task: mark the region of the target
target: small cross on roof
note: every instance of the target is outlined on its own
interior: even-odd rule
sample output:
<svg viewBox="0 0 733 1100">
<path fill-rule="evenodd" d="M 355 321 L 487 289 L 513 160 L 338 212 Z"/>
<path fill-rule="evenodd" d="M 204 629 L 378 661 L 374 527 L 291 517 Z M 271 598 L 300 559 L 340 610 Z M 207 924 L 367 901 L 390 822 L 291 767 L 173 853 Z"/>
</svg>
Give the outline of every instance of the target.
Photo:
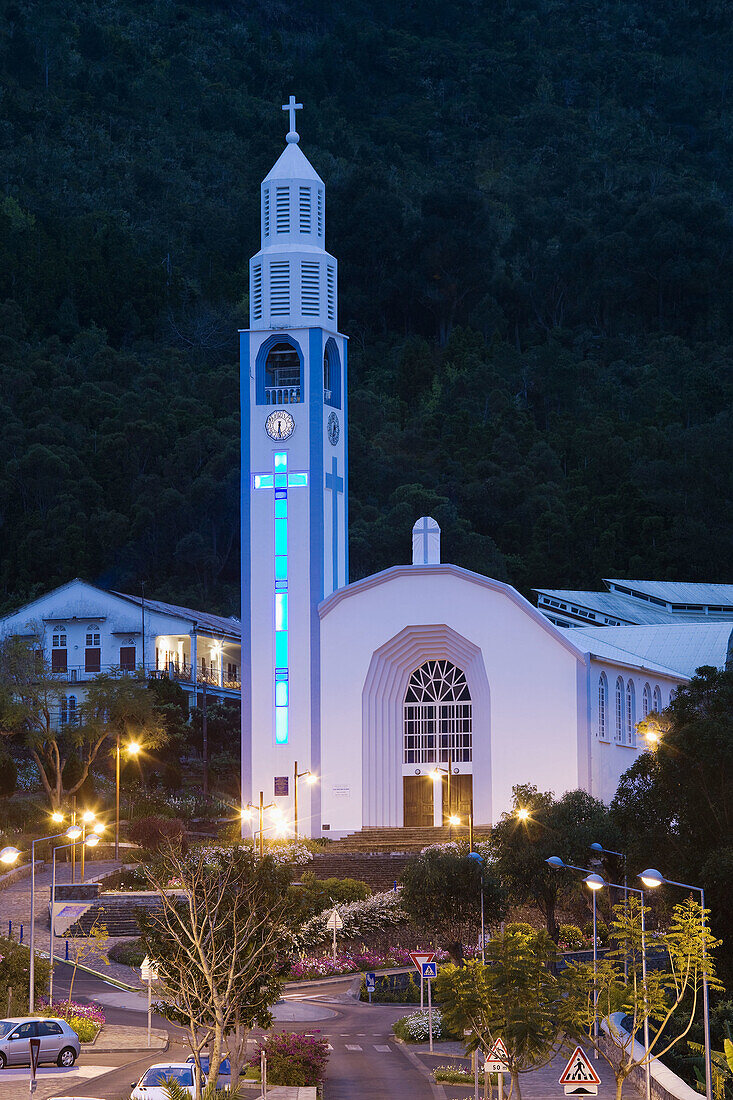
<svg viewBox="0 0 733 1100">
<path fill-rule="evenodd" d="M 303 107 L 303 104 L 296 102 L 295 96 L 290 95 L 288 104 L 282 105 L 282 111 L 289 111 L 289 131 L 287 135 L 287 142 L 299 143 L 299 136 L 296 129 L 296 117 L 295 112 Z"/>
</svg>

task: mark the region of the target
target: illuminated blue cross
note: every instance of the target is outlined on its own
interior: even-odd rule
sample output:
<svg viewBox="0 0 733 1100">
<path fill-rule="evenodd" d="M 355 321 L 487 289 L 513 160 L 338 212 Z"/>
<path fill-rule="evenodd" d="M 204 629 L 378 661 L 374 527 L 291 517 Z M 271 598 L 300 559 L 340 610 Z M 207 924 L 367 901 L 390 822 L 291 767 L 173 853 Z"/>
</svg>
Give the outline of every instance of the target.
<svg viewBox="0 0 733 1100">
<path fill-rule="evenodd" d="M 333 456 L 331 472 L 325 474 L 325 486 L 331 491 L 332 507 L 332 556 L 333 576 L 332 591 L 338 590 L 338 579 L 338 494 L 344 492 L 344 478 L 338 475 L 337 466 L 337 458 Z"/>
</svg>

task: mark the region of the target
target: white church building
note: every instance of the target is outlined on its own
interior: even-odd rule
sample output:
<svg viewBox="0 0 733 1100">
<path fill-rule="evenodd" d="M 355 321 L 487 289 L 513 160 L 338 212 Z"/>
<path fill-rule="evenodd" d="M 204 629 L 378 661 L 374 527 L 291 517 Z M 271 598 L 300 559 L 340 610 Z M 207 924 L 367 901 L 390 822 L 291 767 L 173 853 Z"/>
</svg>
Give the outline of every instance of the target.
<svg viewBox="0 0 733 1100">
<path fill-rule="evenodd" d="M 325 185 L 299 147 L 292 96 L 286 147 L 261 186 L 261 249 L 250 263 L 250 328 L 241 333 L 242 481 L 242 803 L 274 803 L 291 817 L 297 776 L 308 772 L 317 782 L 299 785 L 299 825 L 307 835 L 342 835 L 366 826 L 441 825 L 449 812 L 490 824 L 511 806 L 512 785 L 529 782 L 558 794 L 579 787 L 610 802 L 621 775 L 647 746 L 637 741 L 636 723 L 649 712 L 667 707 L 672 693 L 702 665 L 725 665 L 732 622 L 665 619 L 652 625 L 559 626 L 508 585 L 440 560 L 440 532 L 431 517 L 415 517 L 412 561 L 348 584 L 348 465 L 347 338 L 338 331 L 337 261 L 325 250 Z"/>
</svg>

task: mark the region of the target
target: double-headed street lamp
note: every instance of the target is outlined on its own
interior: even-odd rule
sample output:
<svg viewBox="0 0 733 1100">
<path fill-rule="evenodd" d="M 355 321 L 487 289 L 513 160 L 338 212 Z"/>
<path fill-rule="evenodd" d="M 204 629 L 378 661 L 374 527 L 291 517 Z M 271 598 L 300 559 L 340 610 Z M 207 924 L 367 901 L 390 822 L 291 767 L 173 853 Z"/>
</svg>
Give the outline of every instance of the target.
<svg viewBox="0 0 733 1100">
<path fill-rule="evenodd" d="M 34 973 L 35 967 L 34 948 L 35 930 L 34 926 L 35 908 L 35 845 L 40 842 L 56 839 L 65 836 L 75 841 L 82 835 L 82 829 L 76 824 L 69 826 L 65 833 L 53 834 L 49 836 L 34 839 L 31 843 L 31 886 L 30 909 L 30 935 L 29 939 L 30 957 L 29 982 L 29 1013 L 34 1014 Z"/>
<path fill-rule="evenodd" d="M 294 767 L 294 837 L 297 842 L 299 836 L 298 791 L 299 779 L 304 778 L 307 784 L 312 785 L 318 782 L 318 777 L 308 769 L 301 772 L 298 769 L 298 762 L 295 760 Z"/>
<path fill-rule="evenodd" d="M 264 811 L 270 810 L 273 818 L 279 819 L 281 814 L 280 810 L 276 803 L 272 802 L 266 805 L 264 803 L 264 791 L 259 791 L 259 804 L 255 805 L 250 802 L 242 809 L 242 818 L 246 820 L 251 817 L 251 814 L 256 811 L 259 816 L 259 855 L 261 859 L 264 855 L 264 841 L 263 837 L 264 827 Z"/>
<path fill-rule="evenodd" d="M 56 851 L 71 847 L 73 851 L 80 841 L 78 837 L 67 844 L 52 847 L 52 876 L 51 899 L 50 942 L 50 956 L 49 1003 L 53 1004 L 54 935 L 54 921 L 56 878 Z M 84 841 L 86 847 L 94 848 L 99 842 L 99 834 L 95 832 Z"/>
<path fill-rule="evenodd" d="M 704 888 L 665 878 L 658 870 L 651 868 L 642 872 L 639 877 L 648 888 L 654 889 L 663 884 L 670 885 L 700 893 L 702 944 L 702 977 L 704 1032 L 704 1055 L 706 1096 L 707 1100 L 712 1100 L 712 1079 L 708 987 L 706 957 L 706 940 L 705 901 Z"/>
<path fill-rule="evenodd" d="M 593 1029 L 594 1039 L 597 1046 L 598 1040 L 598 1026 L 597 1003 L 598 999 L 597 976 L 597 917 L 596 892 L 605 885 L 604 880 L 598 875 L 585 868 L 565 863 L 559 856 L 550 856 L 545 861 L 553 870 L 570 869 L 585 874 L 585 883 L 592 892 L 593 904 L 592 908 L 593 920 L 593 954 L 594 988 L 593 1000 L 594 1008 L 594 1020 Z M 596 1058 L 598 1054 L 596 1049 Z"/>
</svg>

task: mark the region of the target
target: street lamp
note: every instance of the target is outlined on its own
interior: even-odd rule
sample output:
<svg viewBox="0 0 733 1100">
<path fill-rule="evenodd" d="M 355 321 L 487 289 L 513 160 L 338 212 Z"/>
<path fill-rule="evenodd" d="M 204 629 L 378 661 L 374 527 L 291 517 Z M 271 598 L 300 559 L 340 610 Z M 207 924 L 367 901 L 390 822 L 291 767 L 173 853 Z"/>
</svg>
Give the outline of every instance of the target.
<svg viewBox="0 0 733 1100">
<path fill-rule="evenodd" d="M 91 827 L 96 820 L 96 816 L 92 811 L 88 810 L 82 814 L 82 829 L 81 868 L 81 884 L 84 884 L 85 864 L 85 844 L 87 828 Z"/>
<path fill-rule="evenodd" d="M 35 844 L 41 842 L 56 839 L 65 835 L 71 839 L 78 839 L 82 832 L 78 826 L 72 825 L 65 833 L 53 834 L 49 836 L 34 839 L 31 844 L 31 867 L 30 930 L 29 946 L 30 950 L 29 985 L 29 1013 L 34 1014 L 34 984 L 35 970 L 34 947 L 35 931 L 34 927 L 35 905 Z"/>
<path fill-rule="evenodd" d="M 242 810 L 243 817 L 247 811 L 257 811 L 259 818 L 259 855 L 261 859 L 264 855 L 264 842 L 263 838 L 264 822 L 264 810 L 270 810 L 273 817 L 278 818 L 282 815 L 275 801 L 264 806 L 264 791 L 259 791 L 259 804 L 256 806 L 249 802 Z"/>
<path fill-rule="evenodd" d="M 298 767 L 298 762 L 295 760 L 294 767 L 294 837 L 297 842 L 299 835 L 298 795 L 298 783 L 301 778 L 305 778 L 307 784 L 311 786 L 318 782 L 318 777 L 309 770 L 299 772 Z"/>
<path fill-rule="evenodd" d="M 0 862 L 8 866 L 12 866 L 17 860 L 20 855 L 20 850 L 12 846 L 5 846 L 0 852 Z"/>
<path fill-rule="evenodd" d="M 115 861 L 119 860 L 119 835 L 120 813 L 120 760 L 121 748 L 119 731 L 116 738 L 115 763 L 115 777 L 116 781 L 115 796 Z M 126 749 L 128 756 L 134 757 L 138 755 L 140 751 L 140 746 L 137 742 L 133 741 L 127 744 Z"/>
<path fill-rule="evenodd" d="M 545 862 L 554 870 L 565 869 L 570 869 L 586 874 L 585 883 L 592 892 L 593 904 L 592 908 L 593 920 L 593 955 L 594 989 L 593 1001 L 594 1005 L 594 1021 L 593 1032 L 596 1046 L 598 1041 L 598 1028 L 597 1005 L 598 996 L 597 981 L 597 917 L 596 892 L 604 886 L 604 881 L 601 877 L 585 868 L 567 864 L 558 856 L 552 856 L 547 858 Z M 597 1049 L 594 1057 L 599 1058 Z"/>
<path fill-rule="evenodd" d="M 704 1053 L 706 1096 L 707 1100 L 712 1100 L 712 1081 L 709 1009 L 705 935 L 706 931 L 705 916 L 705 901 L 704 888 L 665 878 L 658 870 L 651 868 L 642 872 L 639 877 L 648 888 L 654 889 L 663 884 L 671 885 L 700 893 L 702 944 L 702 981 L 704 1025 Z"/>
<path fill-rule="evenodd" d="M 446 795 L 447 809 L 447 814 L 449 821 L 451 814 L 451 768 L 449 763 L 449 768 L 444 768 L 437 764 L 429 774 L 434 783 L 442 782 L 442 776 L 447 775 Z"/>
<path fill-rule="evenodd" d="M 479 865 L 480 871 L 480 892 L 481 934 L 481 955 L 482 965 L 485 965 L 485 935 L 484 912 L 484 871 L 485 861 L 479 852 L 470 851 L 468 857 Z"/>
<path fill-rule="evenodd" d="M 74 851 L 82 830 L 78 827 L 73 828 L 74 836 L 71 843 L 52 847 L 52 875 L 51 898 L 50 943 L 50 951 L 49 1004 L 53 1003 L 54 933 L 55 896 L 56 882 L 56 851 L 71 847 Z M 94 847 L 99 841 L 99 836 L 95 833 L 87 839 L 86 844 L 90 847 Z M 71 835 L 72 829 L 66 834 Z"/>
<path fill-rule="evenodd" d="M 627 859 L 626 854 L 618 851 L 607 849 L 597 842 L 593 842 L 589 846 L 592 851 L 599 854 L 609 854 L 622 859 L 624 863 L 624 882 L 623 886 L 624 896 L 624 912 L 627 913 L 627 895 L 628 891 L 627 878 Z M 626 981 L 628 976 L 627 963 L 627 957 L 625 953 L 624 958 L 624 977 Z"/>
</svg>

